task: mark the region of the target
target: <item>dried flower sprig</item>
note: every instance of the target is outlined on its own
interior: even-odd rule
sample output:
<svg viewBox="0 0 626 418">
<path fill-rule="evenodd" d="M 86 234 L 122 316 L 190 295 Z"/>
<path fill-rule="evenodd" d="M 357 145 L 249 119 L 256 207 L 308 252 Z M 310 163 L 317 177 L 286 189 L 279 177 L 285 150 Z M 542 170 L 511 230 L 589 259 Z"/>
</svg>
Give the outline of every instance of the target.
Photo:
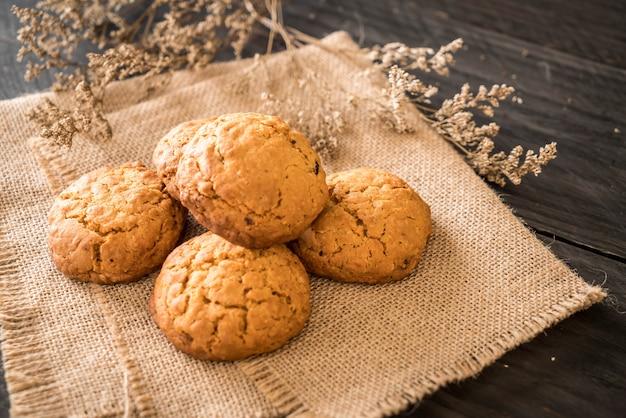
<svg viewBox="0 0 626 418">
<path fill-rule="evenodd" d="M 34 57 L 27 65 L 26 80 L 38 77 L 46 70 L 57 70 L 53 91 L 73 91 L 73 109 L 63 109 L 48 99 L 27 115 L 40 125 L 42 136 L 57 144 L 70 145 L 77 134 L 106 140 L 113 133 L 104 113 L 105 89 L 111 82 L 137 76 L 150 77 L 183 68 L 201 68 L 214 60 L 216 54 L 230 45 L 236 57 L 240 56 L 256 25 L 264 25 L 269 31 L 267 52 L 270 53 L 275 35 L 280 34 L 288 50 L 308 43 L 320 44 L 318 40 L 283 24 L 280 0 L 207 0 L 170 2 L 166 0 L 119 0 L 87 1 L 41 0 L 38 9 L 12 8 L 24 26 L 17 37 L 23 44 L 17 58 Z M 539 174 L 542 166 L 556 157 L 556 146 L 553 142 L 541 148 L 538 154 L 531 150 L 524 152 L 521 146 L 514 147 L 508 155 L 501 151 L 496 153 L 494 140 L 500 127 L 494 122 L 479 126 L 474 120 L 475 112 L 493 118 L 495 108 L 515 91 L 507 85 L 481 86 L 475 95 L 466 83 L 453 98 L 445 100 L 439 109 L 432 108 L 430 99 L 438 93 L 437 87 L 424 83 L 411 72 L 419 71 L 447 76 L 454 62 L 454 54 L 464 46 L 461 38 L 437 49 L 409 47 L 399 41 L 365 50 L 368 58 L 387 73 L 389 85 L 383 92 L 384 101 L 374 100 L 378 117 L 400 133 L 413 131 L 406 116 L 409 102 L 418 108 L 423 118 L 442 136 L 464 153 L 469 165 L 489 181 L 505 186 L 507 178 L 512 184 L 519 184 L 523 176 L 530 173 Z M 306 97 L 318 100 L 319 106 L 305 114 L 300 103 L 291 98 L 282 100 L 266 92 L 262 98 L 268 111 L 279 113 L 309 137 L 315 148 L 330 159 L 338 147 L 338 135 L 346 129 L 342 115 L 330 105 L 320 91 L 309 91 Z M 88 53 L 83 57 L 73 56 L 80 42 L 89 41 L 99 52 Z M 304 91 L 315 74 L 300 69 L 298 79 Z M 147 92 L 167 81 L 167 76 L 154 84 L 144 83 Z"/>
<path fill-rule="evenodd" d="M 523 161 L 521 161 L 521 157 L 524 152 L 523 148 L 519 145 L 513 148 L 508 155 L 501 151 L 495 154 L 491 154 L 495 148 L 494 143 L 490 138 L 484 138 L 474 149 L 467 154 L 467 160 L 469 164 L 476 172 L 487 180 L 495 183 L 501 186 L 505 186 L 507 178 L 513 185 L 518 185 L 522 182 L 522 177 L 530 173 L 537 175 L 542 171 L 541 167 L 545 165 L 549 161 L 556 158 L 556 143 L 552 142 L 540 148 L 538 156 L 533 150 L 527 150 Z"/>
<path fill-rule="evenodd" d="M 407 108 L 404 104 L 411 102 L 421 111 L 421 115 L 440 135 L 458 148 L 465 156 L 467 162 L 476 172 L 487 180 L 502 186 L 506 185 L 507 180 L 516 185 L 521 183 L 522 177 L 530 173 L 537 175 L 548 162 L 556 157 L 556 143 L 552 142 L 541 148 L 538 155 L 533 150 L 526 151 L 524 161 L 520 158 L 524 152 L 521 146 L 514 147 L 508 155 L 501 151 L 493 154 L 495 147 L 494 139 L 499 132 L 500 127 L 494 122 L 478 126 L 474 119 L 476 111 L 490 118 L 494 117 L 494 110 L 515 91 L 513 87 L 505 85 L 495 85 L 490 88 L 480 86 L 477 93 L 472 93 L 469 84 L 464 84 L 459 92 L 450 99 L 444 100 L 439 109 L 429 108 L 430 99 L 439 92 L 436 87 L 425 84 L 408 70 L 434 71 L 441 75 L 449 75 L 449 67 L 454 64 L 453 54 L 463 46 L 462 40 L 458 39 L 439 49 L 436 53 L 431 48 L 410 48 L 401 43 L 394 43 L 382 46 L 376 46 L 369 51 L 368 57 L 377 64 L 387 73 L 389 85 L 383 92 L 386 102 L 386 109 L 376 112 L 399 133 L 410 132 L 414 129 L 409 125 L 405 114 Z"/>
<path fill-rule="evenodd" d="M 478 111 L 489 117 L 494 117 L 494 108 L 499 106 L 501 101 L 505 100 L 514 92 L 514 88 L 506 85 L 495 85 L 488 89 L 484 86 L 479 86 L 479 91 L 475 94 L 471 92 L 469 84 L 465 83 L 462 87 L 460 92 L 456 94 L 450 99 L 446 99 L 439 109 L 431 111 L 429 117 L 432 121 L 432 125 L 438 133 L 445 137 L 462 150 L 465 154 L 469 154 L 468 147 L 475 146 L 486 138 L 493 138 L 499 133 L 499 126 L 495 123 L 479 126 L 475 123 L 473 110 Z"/>
<path fill-rule="evenodd" d="M 40 125 L 40 135 L 54 145 L 70 145 L 75 135 L 83 133 L 87 134 L 91 133 L 96 140 L 104 140 L 112 136 L 111 127 L 101 111 L 101 104 L 94 96 L 91 89 L 87 87 L 84 82 L 80 82 L 75 88 L 76 102 L 80 104 L 72 110 L 63 110 L 47 98 L 39 105 L 27 112 L 27 117 Z"/>
<path fill-rule="evenodd" d="M 382 91 L 383 97 L 387 98 L 387 104 L 379 109 L 377 113 L 381 120 L 389 124 L 397 133 L 409 133 L 415 130 L 408 122 L 404 113 L 407 108 L 402 105 L 411 101 L 416 104 L 430 104 L 430 98 L 438 93 L 438 88 L 434 86 L 425 84 L 414 76 L 406 71 L 401 69 L 396 65 L 392 65 L 388 70 L 388 88 Z"/>
<path fill-rule="evenodd" d="M 74 136 L 81 134 L 94 138 L 109 138 L 112 132 L 103 110 L 106 88 L 111 82 L 137 76 L 149 77 L 184 68 L 200 68 L 213 61 L 218 53 L 231 46 L 236 57 L 240 57 L 259 19 L 268 13 L 263 0 L 199 0 L 195 1 L 135 0 L 77 1 L 47 0 L 37 3 L 38 9 L 13 6 L 12 10 L 23 24 L 17 35 L 23 45 L 18 54 L 19 61 L 29 56 L 25 78 L 29 80 L 39 77 L 46 70 L 57 71 L 53 91 L 71 91 L 73 102 L 70 109 L 63 109 L 49 99 L 28 115 L 39 125 L 41 135 L 58 144 L 71 145 Z M 76 58 L 75 53 L 80 42 L 91 42 L 92 49 L 99 50 Z"/>
<path fill-rule="evenodd" d="M 409 47 L 405 44 L 400 42 L 394 42 L 383 45 L 376 45 L 368 50 L 368 57 L 371 61 L 379 63 L 384 68 L 388 68 L 397 67 L 405 71 L 418 70 L 425 72 L 435 71 L 439 75 L 449 75 L 449 67 L 455 64 L 454 54 L 463 47 L 463 40 L 460 37 L 447 44 L 440 47 L 436 53 L 433 48 L 418 47 L 420 48 Z"/>
<path fill-rule="evenodd" d="M 302 94 L 281 99 L 271 93 L 261 92 L 262 106 L 261 110 L 267 113 L 279 115 L 295 129 L 303 133 L 309 140 L 322 159 L 328 160 L 334 157 L 338 148 L 340 134 L 346 129 L 346 124 L 342 114 L 329 99 L 332 95 L 333 88 L 327 85 L 323 80 L 319 80 L 315 72 L 302 65 L 296 58 L 291 58 L 290 63 L 290 73 L 296 80 Z M 268 79 L 266 84 L 270 84 Z"/>
</svg>

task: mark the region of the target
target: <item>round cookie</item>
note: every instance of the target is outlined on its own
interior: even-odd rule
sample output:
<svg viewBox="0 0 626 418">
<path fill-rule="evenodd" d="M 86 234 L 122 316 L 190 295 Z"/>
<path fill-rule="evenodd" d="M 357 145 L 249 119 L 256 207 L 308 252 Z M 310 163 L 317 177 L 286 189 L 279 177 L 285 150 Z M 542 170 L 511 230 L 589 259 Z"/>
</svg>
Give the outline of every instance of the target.
<svg viewBox="0 0 626 418">
<path fill-rule="evenodd" d="M 223 361 L 240 359 L 278 349 L 302 330 L 310 314 L 310 287 L 308 275 L 299 259 L 284 245 L 280 244 L 264 249 L 249 249 L 235 245 L 209 231 L 189 240 L 178 247 L 168 256 L 155 283 L 154 289 L 149 301 L 149 308 L 151 315 L 166 337 L 178 349 L 198 359 Z"/>
<path fill-rule="evenodd" d="M 52 259 L 57 268 L 68 277 L 82 281 L 106 284 L 129 282 L 136 280 L 159 267 L 176 244 L 184 224 L 186 210 L 164 190 L 164 186 L 155 172 L 140 163 L 127 163 L 115 168 L 104 167 L 85 174 L 63 191 L 55 200 L 49 212 L 49 231 L 48 242 Z"/>
<path fill-rule="evenodd" d="M 328 191 L 325 180 L 325 174 L 318 155 L 305 136 L 294 130 L 278 117 L 254 113 L 235 113 L 222 116 L 202 126 L 183 150 L 179 163 L 176 179 L 181 201 L 201 224 L 213 232 L 236 244 L 250 248 L 263 248 L 278 243 L 285 243 L 299 236 L 321 211 L 328 200 Z"/>
<path fill-rule="evenodd" d="M 298 239 L 291 243 L 291 248 L 301 259 L 309 272 L 343 282 L 382 283 L 404 278 L 417 266 L 431 232 L 430 208 L 408 184 L 393 174 L 370 168 L 359 168 L 330 175 L 327 180 L 330 192 L 330 203 L 313 223 Z"/>
<path fill-rule="evenodd" d="M 159 140 L 153 152 L 152 161 L 155 167 L 157 173 L 166 187 L 166 189 L 170 195 L 180 201 L 178 188 L 176 185 L 175 178 L 182 148 L 183 146 L 187 144 L 201 126 L 215 119 L 216 118 L 209 118 L 207 119 L 197 119 L 184 122 L 179 124 L 173 128 Z"/>
</svg>

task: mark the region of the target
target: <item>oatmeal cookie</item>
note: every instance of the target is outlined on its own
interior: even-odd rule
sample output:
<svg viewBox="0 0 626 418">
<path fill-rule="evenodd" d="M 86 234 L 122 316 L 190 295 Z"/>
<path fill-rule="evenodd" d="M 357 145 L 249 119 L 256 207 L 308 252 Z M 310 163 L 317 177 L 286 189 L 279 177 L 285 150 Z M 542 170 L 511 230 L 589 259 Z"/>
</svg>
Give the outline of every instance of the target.
<svg viewBox="0 0 626 418">
<path fill-rule="evenodd" d="M 49 212 L 49 233 L 48 242 L 52 259 L 57 268 L 68 277 L 82 281 L 106 284 L 129 282 L 136 280 L 159 267 L 176 244 L 184 224 L 186 210 L 164 190 L 164 186 L 154 171 L 139 163 L 127 163 L 115 168 L 104 167 L 85 174 L 63 191 L 55 200 Z"/>
<path fill-rule="evenodd" d="M 280 244 L 264 249 L 249 249 L 232 244 L 216 234 L 206 232 L 180 245 L 167 258 L 156 281 L 149 303 L 149 309 L 153 318 L 168 340 L 181 351 L 200 359 L 221 361 L 242 359 L 253 355 L 276 350 L 301 331 L 310 315 L 310 288 L 308 275 L 299 259 L 284 245 Z"/>
<path fill-rule="evenodd" d="M 309 272 L 343 282 L 382 283 L 404 278 L 417 266 L 431 232 L 430 208 L 408 184 L 393 174 L 370 168 L 360 168 L 330 175 L 327 180 L 331 201 L 309 228 L 297 239 L 289 245 L 301 259 Z"/>
<path fill-rule="evenodd" d="M 183 150 L 179 163 L 176 178 L 181 200 L 199 222 L 211 231 L 238 245 L 250 248 L 262 248 L 296 239 L 321 211 L 328 200 L 328 190 L 320 158 L 305 136 L 294 130 L 278 117 L 254 113 L 236 113 L 224 115 L 209 123 L 203 125 Z"/>
<path fill-rule="evenodd" d="M 179 192 L 174 179 L 176 174 L 181 152 L 183 146 L 187 144 L 201 126 L 215 119 L 216 118 L 208 118 L 206 119 L 197 119 L 184 122 L 177 125 L 159 140 L 153 152 L 152 161 L 157 173 L 166 187 L 166 189 L 171 196 L 179 200 Z"/>
</svg>

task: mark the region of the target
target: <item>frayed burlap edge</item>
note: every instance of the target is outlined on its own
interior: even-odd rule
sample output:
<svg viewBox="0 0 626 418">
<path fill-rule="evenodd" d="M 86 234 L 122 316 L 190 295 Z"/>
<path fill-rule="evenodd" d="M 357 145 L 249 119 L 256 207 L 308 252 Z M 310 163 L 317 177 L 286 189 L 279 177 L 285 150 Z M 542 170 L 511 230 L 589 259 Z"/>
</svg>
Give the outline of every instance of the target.
<svg viewBox="0 0 626 418">
<path fill-rule="evenodd" d="M 505 354 L 515 348 L 531 340 L 550 327 L 578 312 L 588 308 L 606 297 L 606 293 L 602 288 L 589 285 L 586 292 L 579 292 L 552 306 L 540 315 L 530 319 L 515 329 L 503 334 L 490 345 L 477 353 L 469 360 L 453 364 L 448 367 L 441 368 L 438 373 L 425 376 L 409 385 L 402 388 L 400 394 L 380 401 L 377 409 L 371 411 L 364 416 L 375 417 L 400 413 L 448 384 L 458 382 L 471 377 L 475 377 L 486 367 L 494 363 Z"/>
<path fill-rule="evenodd" d="M 255 357 L 237 362 L 238 367 L 256 386 L 270 401 L 279 413 L 283 416 L 296 416 L 301 417 L 312 416 L 309 411 L 298 397 L 276 372 L 263 359 L 263 357 Z"/>
<path fill-rule="evenodd" d="M 54 380 L 54 371 L 50 369 L 43 349 L 45 342 L 33 331 L 37 325 L 37 315 L 30 303 L 21 291 L 21 278 L 19 273 L 18 260 L 14 255 L 18 253 L 13 243 L 9 241 L 5 230 L 0 230 L 0 295 L 3 307 L 0 317 L 3 359 L 8 391 L 14 400 L 11 411 L 12 416 L 47 417 L 59 417 L 64 415 L 64 404 Z"/>
<path fill-rule="evenodd" d="M 65 148 L 50 144 L 46 139 L 39 137 L 30 137 L 28 143 L 47 181 L 53 195 L 57 195 L 69 184 L 79 177 L 71 161 L 66 157 Z"/>
</svg>

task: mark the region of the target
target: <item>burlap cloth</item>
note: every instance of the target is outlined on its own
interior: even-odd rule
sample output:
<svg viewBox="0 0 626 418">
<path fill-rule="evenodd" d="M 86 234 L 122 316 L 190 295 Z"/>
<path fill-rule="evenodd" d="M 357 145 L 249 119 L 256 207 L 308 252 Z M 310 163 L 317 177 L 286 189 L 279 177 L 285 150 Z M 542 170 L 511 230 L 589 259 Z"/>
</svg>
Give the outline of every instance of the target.
<svg viewBox="0 0 626 418">
<path fill-rule="evenodd" d="M 177 72 L 165 87 L 148 94 L 138 79 L 112 85 L 106 108 L 115 134 L 111 141 L 98 143 L 78 139 L 70 150 L 53 148 L 34 135 L 33 127 L 22 115 L 44 97 L 34 94 L 0 103 L 1 166 L 0 265 L 0 314 L 5 371 L 13 416 L 122 416 L 203 417 L 280 416 L 367 417 L 396 413 L 448 383 L 472 376 L 510 350 L 560 320 L 604 298 L 602 289 L 586 284 L 542 245 L 468 166 L 449 144 L 437 136 L 412 109 L 406 109 L 414 134 L 397 134 L 377 118 L 368 97 L 378 97 L 386 79 L 356 52 L 358 48 L 345 33 L 336 33 L 323 40 L 327 47 L 311 46 L 258 59 L 214 64 L 201 72 Z M 366 165 L 390 171 L 407 180 L 432 207 L 433 233 L 417 270 L 401 282 L 377 286 L 337 283 L 312 276 L 312 315 L 303 332 L 279 351 L 238 362 L 217 363 L 193 360 L 170 345 L 148 315 L 146 304 L 157 273 L 131 285 L 101 286 L 81 283 L 64 278 L 52 265 L 46 244 L 47 212 L 56 194 L 78 176 L 100 166 L 138 160 L 148 163 L 157 140 L 178 122 L 235 111 L 256 111 L 266 108 L 262 92 L 309 113 L 319 108 L 315 98 L 323 97 L 326 106 L 342 111 L 345 125 L 335 157 L 324 161 L 328 173 Z M 187 238 L 202 229 L 190 222 Z"/>
</svg>

